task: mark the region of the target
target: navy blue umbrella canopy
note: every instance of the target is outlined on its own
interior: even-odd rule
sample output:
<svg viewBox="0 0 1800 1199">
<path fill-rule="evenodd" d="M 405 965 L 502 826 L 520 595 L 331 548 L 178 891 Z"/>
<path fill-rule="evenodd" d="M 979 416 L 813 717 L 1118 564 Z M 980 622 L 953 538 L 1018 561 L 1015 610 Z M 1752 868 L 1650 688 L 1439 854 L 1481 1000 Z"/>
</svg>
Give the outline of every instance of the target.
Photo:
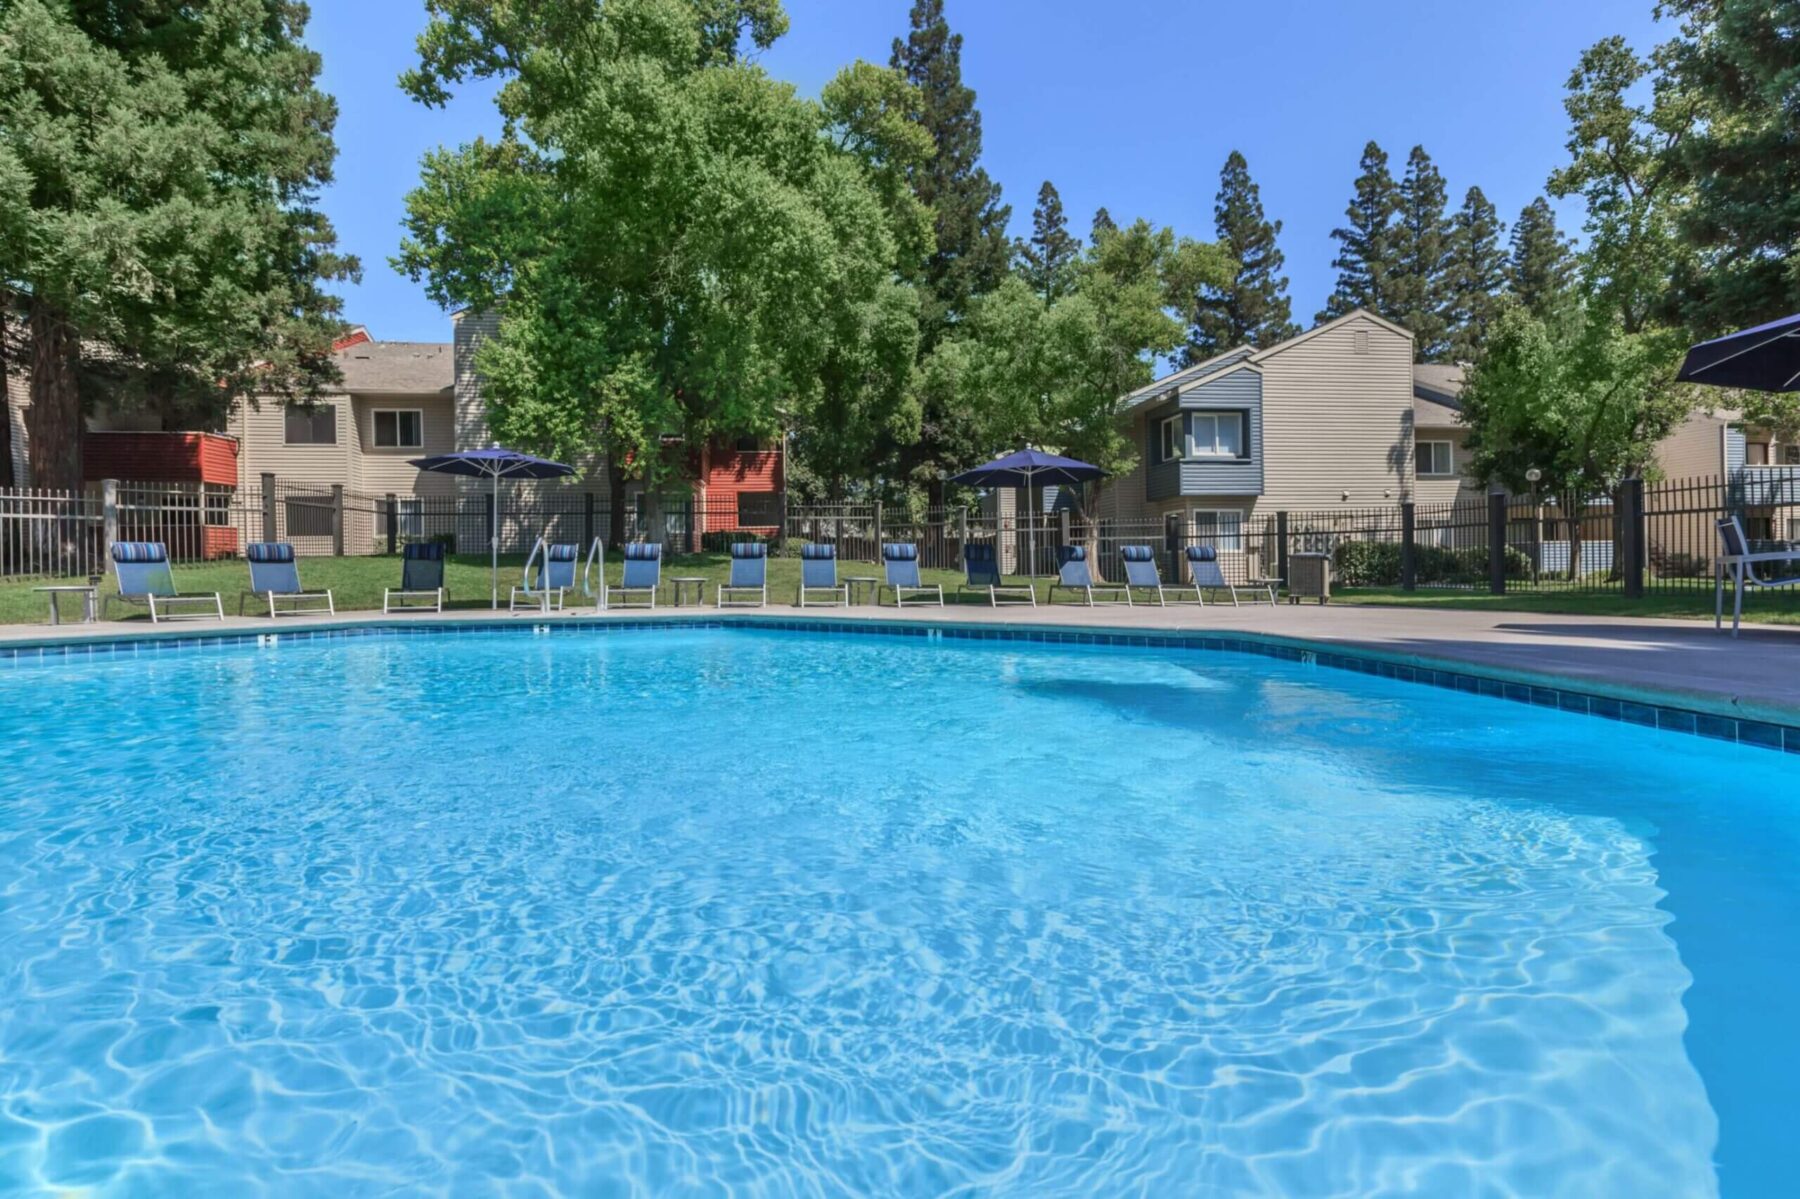
<svg viewBox="0 0 1800 1199">
<path fill-rule="evenodd" d="M 1696 345 L 1690 348 L 1678 376 L 1680 381 L 1771 392 L 1790 392 L 1800 390 L 1800 313 Z"/>
<path fill-rule="evenodd" d="M 1087 463 L 1033 449 L 1025 449 L 1004 456 L 952 477 L 951 482 L 972 486 L 993 487 L 1000 486 L 1021 487 L 1073 485 L 1103 478 L 1106 474 L 1101 468 Z"/>
<path fill-rule="evenodd" d="M 498 538 L 499 520 L 498 487 L 500 479 L 544 479 L 569 476 L 577 473 L 574 467 L 502 447 L 495 447 L 462 451 L 410 460 L 410 464 L 423 471 L 490 479 L 495 500 L 492 506 L 490 539 L 491 577 L 491 605 L 496 610 L 498 605 Z"/>
<path fill-rule="evenodd" d="M 1105 477 L 1106 471 L 1091 464 L 1033 449 L 1022 449 L 951 477 L 951 482 L 970 486 L 1024 488 L 1077 485 Z M 1035 575 L 1035 520 L 1028 520 L 1027 575 Z"/>
</svg>

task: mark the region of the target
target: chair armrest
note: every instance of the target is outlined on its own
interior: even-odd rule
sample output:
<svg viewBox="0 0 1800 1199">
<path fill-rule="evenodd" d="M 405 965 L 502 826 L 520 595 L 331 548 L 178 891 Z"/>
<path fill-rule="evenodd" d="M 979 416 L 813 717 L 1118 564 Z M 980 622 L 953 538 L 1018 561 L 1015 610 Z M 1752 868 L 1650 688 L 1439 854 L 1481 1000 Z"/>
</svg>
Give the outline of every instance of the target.
<svg viewBox="0 0 1800 1199">
<path fill-rule="evenodd" d="M 1721 555 L 1717 560 L 1722 564 L 1768 562 L 1800 562 L 1800 552 L 1788 551 L 1770 551 L 1766 552 L 1738 555 Z"/>
</svg>

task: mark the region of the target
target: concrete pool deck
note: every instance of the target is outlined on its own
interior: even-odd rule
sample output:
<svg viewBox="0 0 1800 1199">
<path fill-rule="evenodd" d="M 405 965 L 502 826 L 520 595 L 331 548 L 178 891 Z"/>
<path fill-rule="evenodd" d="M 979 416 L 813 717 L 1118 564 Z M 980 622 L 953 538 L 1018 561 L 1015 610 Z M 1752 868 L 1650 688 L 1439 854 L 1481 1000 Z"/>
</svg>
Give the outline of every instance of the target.
<svg viewBox="0 0 1800 1199">
<path fill-rule="evenodd" d="M 1633 695 L 1648 691 L 1677 696 L 1715 711 L 1800 724 L 1800 629 L 1748 625 L 1736 639 L 1693 621 L 1366 606 L 1290 605 L 1127 607 L 949 605 L 944 608 L 800 608 L 773 603 L 767 609 L 716 609 L 691 606 L 552 614 L 549 620 L 698 619 L 737 621 L 882 621 L 1174 633 L 1213 632 L 1267 637 L 1427 664 L 1465 666 L 1479 672 L 1573 685 L 1602 694 Z M 441 614 L 344 613 L 334 617 L 228 618 L 224 621 L 182 621 L 151 625 L 146 621 L 87 624 L 0 626 L 0 647 L 150 636 L 196 637 L 212 632 L 278 632 L 307 627 L 408 623 L 529 623 L 540 616 L 461 608 Z"/>
</svg>

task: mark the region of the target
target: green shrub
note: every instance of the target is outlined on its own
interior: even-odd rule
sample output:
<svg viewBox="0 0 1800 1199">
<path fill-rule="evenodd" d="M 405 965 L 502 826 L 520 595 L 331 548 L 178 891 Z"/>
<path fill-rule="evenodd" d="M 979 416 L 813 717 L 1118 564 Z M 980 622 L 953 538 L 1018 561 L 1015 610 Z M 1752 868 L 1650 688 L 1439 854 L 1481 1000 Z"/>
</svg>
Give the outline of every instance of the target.
<svg viewBox="0 0 1800 1199">
<path fill-rule="evenodd" d="M 1333 553 L 1333 565 L 1337 583 L 1349 587 L 1393 587 L 1402 585 L 1401 546 L 1395 542 L 1346 541 L 1338 544 Z M 1430 545 L 1417 545 L 1414 549 L 1415 580 L 1418 586 L 1478 586 L 1487 582 L 1489 566 L 1487 546 L 1478 546 L 1455 549 Z M 1524 578 L 1530 575 L 1530 559 L 1522 551 L 1508 546 L 1505 552 L 1505 570 L 1508 578 Z"/>
</svg>

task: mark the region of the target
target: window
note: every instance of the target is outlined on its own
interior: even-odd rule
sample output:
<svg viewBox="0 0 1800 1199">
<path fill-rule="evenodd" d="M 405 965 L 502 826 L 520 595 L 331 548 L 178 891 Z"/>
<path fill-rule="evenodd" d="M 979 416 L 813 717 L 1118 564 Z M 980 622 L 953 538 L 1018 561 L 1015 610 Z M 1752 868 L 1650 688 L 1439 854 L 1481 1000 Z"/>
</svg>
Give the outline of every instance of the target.
<svg viewBox="0 0 1800 1199">
<path fill-rule="evenodd" d="M 337 441 L 336 408 L 333 404 L 323 403 L 310 408 L 297 405 L 289 405 L 285 411 L 285 443 L 291 445 L 334 445 Z"/>
<path fill-rule="evenodd" d="M 1198 412 L 1193 415 L 1191 441 L 1194 455 L 1202 457 L 1243 457 L 1243 414 L 1238 412 Z"/>
<path fill-rule="evenodd" d="M 1196 509 L 1192 512 L 1194 537 L 1199 544 L 1209 545 L 1219 551 L 1240 551 L 1242 547 L 1242 525 L 1243 513 L 1238 510 L 1214 510 Z"/>
<path fill-rule="evenodd" d="M 781 524 L 781 505 L 779 492 L 742 492 L 737 495 L 738 525 L 752 527 L 771 527 Z"/>
<path fill-rule="evenodd" d="M 1770 443 L 1763 441 L 1747 441 L 1745 445 L 1745 461 L 1747 466 L 1767 466 L 1770 462 Z"/>
<path fill-rule="evenodd" d="M 286 527 L 285 532 L 287 537 L 332 537 L 334 526 L 334 503 L 331 494 L 317 495 L 298 495 L 287 498 L 285 502 Z"/>
<path fill-rule="evenodd" d="M 1772 540 L 1774 536 L 1773 519 L 1769 516 L 1746 515 L 1742 518 L 1742 522 L 1747 540 L 1766 542 Z"/>
<path fill-rule="evenodd" d="M 375 448 L 404 448 L 409 449 L 422 447 L 422 412 L 418 410 L 387 410 L 377 409 L 372 412 L 374 441 Z"/>
<path fill-rule="evenodd" d="M 1438 440 L 1434 441 L 1420 441 L 1416 443 L 1416 469 L 1418 477 L 1448 477 L 1455 473 L 1453 446 L 1450 441 Z"/>
<path fill-rule="evenodd" d="M 1783 465 L 1800 465 L 1800 444 L 1783 444 L 1781 448 L 1781 461 Z"/>
<path fill-rule="evenodd" d="M 1790 543 L 1800 542 L 1800 518 L 1789 518 L 1787 531 L 1788 535 L 1788 539 Z"/>
<path fill-rule="evenodd" d="M 214 527 L 226 527 L 232 524 L 231 516 L 232 490 L 206 483 L 203 487 L 204 495 L 204 524 Z"/>
<path fill-rule="evenodd" d="M 1159 461 L 1167 461 L 1183 457 L 1185 450 L 1185 436 L 1183 430 L 1183 416 L 1178 414 L 1164 419 L 1159 427 Z"/>
<path fill-rule="evenodd" d="M 424 536 L 424 525 L 422 500 L 416 497 L 396 499 L 396 519 L 397 535 L 410 541 L 422 540 Z"/>
<path fill-rule="evenodd" d="M 735 451 L 740 453 L 757 452 L 763 449 L 760 438 L 754 436 L 738 437 L 734 444 Z"/>
</svg>

